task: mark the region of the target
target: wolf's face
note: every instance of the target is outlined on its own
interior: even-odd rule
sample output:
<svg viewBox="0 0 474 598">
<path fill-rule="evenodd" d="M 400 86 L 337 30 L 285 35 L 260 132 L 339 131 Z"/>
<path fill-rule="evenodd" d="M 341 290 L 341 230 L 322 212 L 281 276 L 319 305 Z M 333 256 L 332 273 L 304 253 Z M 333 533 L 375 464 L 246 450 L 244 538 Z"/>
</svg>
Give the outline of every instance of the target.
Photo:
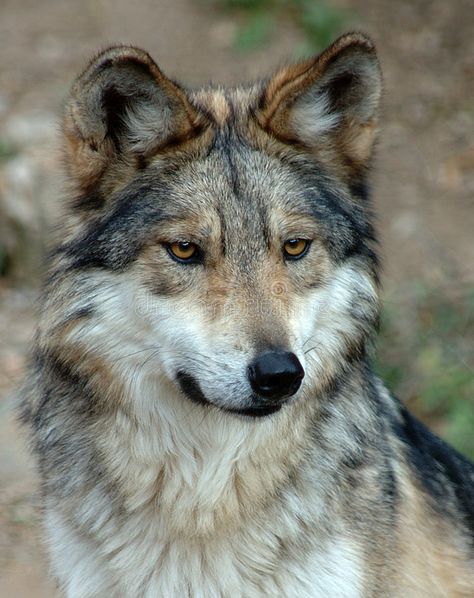
<svg viewBox="0 0 474 598">
<path fill-rule="evenodd" d="M 67 110 L 65 129 L 70 173 L 79 190 L 66 241 L 57 250 L 53 281 L 67 287 L 67 300 L 55 324 L 62 345 L 123 371 L 132 380 L 139 375 L 153 377 L 179 390 L 181 401 L 189 400 L 243 415 L 262 416 L 278 412 L 283 405 L 309 397 L 333 384 L 340 370 L 363 357 L 366 341 L 378 314 L 376 262 L 371 246 L 373 237 L 363 183 L 373 141 L 380 84 L 378 67 L 372 46 L 364 37 L 353 35 L 342 38 L 317 59 L 282 70 L 266 83 L 238 90 L 205 90 L 188 94 L 164 77 L 146 53 L 130 48 L 114 48 L 101 55 L 77 81 Z"/>
</svg>

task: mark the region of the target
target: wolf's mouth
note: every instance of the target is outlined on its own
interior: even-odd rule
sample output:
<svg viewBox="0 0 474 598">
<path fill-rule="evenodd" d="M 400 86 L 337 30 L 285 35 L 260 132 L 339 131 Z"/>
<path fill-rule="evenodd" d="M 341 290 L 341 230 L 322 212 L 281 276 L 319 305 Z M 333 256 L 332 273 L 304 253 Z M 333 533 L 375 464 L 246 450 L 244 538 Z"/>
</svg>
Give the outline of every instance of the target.
<svg viewBox="0 0 474 598">
<path fill-rule="evenodd" d="M 207 399 L 201 389 L 196 379 L 192 376 L 181 370 L 179 370 L 176 377 L 179 385 L 183 393 L 190 399 L 194 402 L 198 404 L 205 405 L 212 405 Z"/>
<path fill-rule="evenodd" d="M 258 417 L 262 417 L 267 416 L 273 414 L 277 412 L 282 408 L 282 404 L 272 404 L 274 405 L 269 405 L 248 407 L 240 409 L 224 408 L 228 412 L 236 414 L 245 416 Z"/>
<path fill-rule="evenodd" d="M 177 381 L 183 393 L 192 401 L 198 404 L 207 405 L 238 415 L 254 417 L 264 417 L 278 412 L 282 406 L 281 402 L 276 403 L 267 401 L 263 404 L 257 404 L 250 406 L 239 408 L 233 408 L 215 404 L 208 400 L 202 391 L 197 380 L 191 375 L 181 370 L 177 372 Z M 258 403 L 258 398 L 255 396 L 255 402 Z"/>
</svg>

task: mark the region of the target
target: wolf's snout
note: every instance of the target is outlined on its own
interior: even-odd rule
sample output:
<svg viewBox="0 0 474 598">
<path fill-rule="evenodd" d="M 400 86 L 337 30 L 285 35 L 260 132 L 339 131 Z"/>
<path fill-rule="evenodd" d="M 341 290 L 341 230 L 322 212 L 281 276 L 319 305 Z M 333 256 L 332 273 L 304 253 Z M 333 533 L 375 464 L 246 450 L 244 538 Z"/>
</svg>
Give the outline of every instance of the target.
<svg viewBox="0 0 474 598">
<path fill-rule="evenodd" d="M 300 386 L 305 373 L 303 367 L 295 354 L 291 352 L 279 351 L 271 351 L 260 355 L 248 366 L 248 375 L 253 391 L 264 398 L 273 399 L 280 399 L 291 396 L 296 393 Z"/>
</svg>

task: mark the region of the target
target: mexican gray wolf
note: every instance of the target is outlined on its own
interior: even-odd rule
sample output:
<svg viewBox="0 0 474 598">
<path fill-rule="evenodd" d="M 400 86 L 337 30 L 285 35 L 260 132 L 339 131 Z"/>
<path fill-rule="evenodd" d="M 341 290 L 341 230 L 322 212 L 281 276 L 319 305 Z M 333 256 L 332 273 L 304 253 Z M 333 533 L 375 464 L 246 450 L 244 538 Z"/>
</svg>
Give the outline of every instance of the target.
<svg viewBox="0 0 474 598">
<path fill-rule="evenodd" d="M 49 254 L 40 318 L 21 409 L 23 422 L 28 423 L 40 473 L 45 530 L 53 574 L 66 597 L 222 598 L 457 597 L 474 595 L 474 467 L 416 420 L 373 373 L 368 355 L 379 314 L 379 266 L 368 191 L 368 178 L 378 122 L 381 74 L 373 43 L 362 33 L 345 34 L 318 57 L 284 67 L 255 84 L 233 88 L 207 87 L 192 92 L 165 76 L 146 52 L 132 46 L 111 47 L 97 56 L 75 82 L 64 113 L 64 155 L 70 186 L 60 242 Z"/>
</svg>

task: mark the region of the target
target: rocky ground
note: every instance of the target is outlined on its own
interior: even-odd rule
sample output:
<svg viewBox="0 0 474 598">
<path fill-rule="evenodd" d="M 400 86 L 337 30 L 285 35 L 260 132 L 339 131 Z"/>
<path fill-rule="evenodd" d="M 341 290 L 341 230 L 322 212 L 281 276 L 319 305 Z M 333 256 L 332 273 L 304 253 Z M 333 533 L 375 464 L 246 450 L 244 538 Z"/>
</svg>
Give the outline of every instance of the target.
<svg viewBox="0 0 474 598">
<path fill-rule="evenodd" d="M 47 579 L 35 505 L 35 477 L 26 454 L 24 436 L 12 421 L 13 392 L 21 378 L 34 324 L 35 301 L 41 253 L 61 203 L 61 174 L 57 125 L 70 81 L 96 49 L 121 40 L 146 47 L 166 72 L 193 85 L 212 79 L 226 83 L 254 78 L 288 57 L 301 40 L 301 33 L 283 21 L 271 43 L 249 54 L 236 53 L 231 44 L 239 22 L 233 14 L 219 12 L 203 0 L 176 0 L 172 2 L 109 0 L 3 0 L 0 6 L 0 37 L 2 44 L 0 75 L 0 245 L 8 250 L 8 276 L 0 279 L 0 598 L 41 598 L 54 596 L 54 589 Z M 339 0 L 332 5 L 351 10 L 351 26 L 369 31 L 377 43 L 385 75 L 384 122 L 374 183 L 376 208 L 379 218 L 384 256 L 387 302 L 402 303 L 413 283 L 421 284 L 437 293 L 453 292 L 463 296 L 474 285 L 474 102 L 474 15 L 472 0 L 398 0 L 371 0 L 361 1 Z"/>
</svg>

